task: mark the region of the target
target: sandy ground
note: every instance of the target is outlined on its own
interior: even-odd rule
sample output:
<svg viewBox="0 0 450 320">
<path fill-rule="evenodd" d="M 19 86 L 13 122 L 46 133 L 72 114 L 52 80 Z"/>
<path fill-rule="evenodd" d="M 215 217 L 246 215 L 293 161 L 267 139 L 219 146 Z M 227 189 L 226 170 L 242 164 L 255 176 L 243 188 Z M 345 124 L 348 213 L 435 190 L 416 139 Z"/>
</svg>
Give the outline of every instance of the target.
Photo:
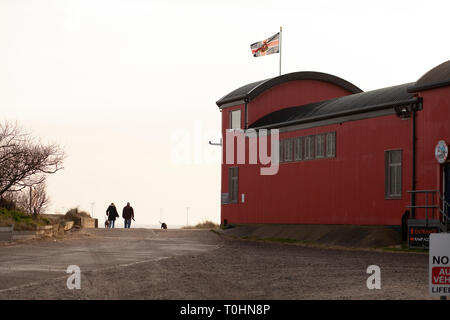
<svg viewBox="0 0 450 320">
<path fill-rule="evenodd" d="M 0 299 L 428 299 L 427 273 L 428 269 L 428 256 L 424 254 L 413 254 L 327 249 L 314 247 L 229 239 L 207 230 L 177 230 L 121 229 L 109 230 L 99 229 L 80 233 L 61 241 L 46 240 L 0 247 Z M 67 266 L 73 264 L 81 268 L 81 290 L 67 290 L 66 282 L 69 275 L 65 273 Z M 366 284 L 368 266 L 374 264 L 381 268 L 381 290 L 368 290 Z"/>
</svg>

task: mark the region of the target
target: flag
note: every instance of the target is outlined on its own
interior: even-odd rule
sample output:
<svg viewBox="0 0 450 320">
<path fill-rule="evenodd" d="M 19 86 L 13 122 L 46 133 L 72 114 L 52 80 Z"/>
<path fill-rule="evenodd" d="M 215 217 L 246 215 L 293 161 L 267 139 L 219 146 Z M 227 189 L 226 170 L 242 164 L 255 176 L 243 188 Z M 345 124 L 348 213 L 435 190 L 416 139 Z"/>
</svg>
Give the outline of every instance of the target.
<svg viewBox="0 0 450 320">
<path fill-rule="evenodd" d="M 276 53 L 279 53 L 279 37 L 280 33 L 279 32 L 267 39 L 251 44 L 251 48 L 253 56 L 256 57 L 263 56 Z"/>
</svg>

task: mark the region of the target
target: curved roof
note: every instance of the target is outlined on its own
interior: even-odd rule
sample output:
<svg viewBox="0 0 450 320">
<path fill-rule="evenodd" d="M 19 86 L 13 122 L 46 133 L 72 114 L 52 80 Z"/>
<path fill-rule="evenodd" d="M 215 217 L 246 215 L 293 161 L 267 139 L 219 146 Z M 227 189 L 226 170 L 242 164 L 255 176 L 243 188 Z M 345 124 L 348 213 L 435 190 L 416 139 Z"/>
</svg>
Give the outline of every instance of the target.
<svg viewBox="0 0 450 320">
<path fill-rule="evenodd" d="M 417 101 L 413 94 L 406 91 L 413 83 L 408 83 L 406 84 L 354 94 L 333 99 L 300 106 L 286 108 L 269 114 L 259 119 L 249 126 L 249 128 L 260 128 L 281 127 L 293 124 L 310 122 L 353 114 L 367 112 L 392 107 L 399 105 L 411 104 Z"/>
<path fill-rule="evenodd" d="M 266 90 L 272 87 L 289 81 L 302 80 L 317 80 L 331 83 L 341 87 L 353 93 L 359 93 L 363 91 L 351 83 L 343 79 L 330 74 L 310 71 L 306 71 L 302 72 L 295 72 L 251 83 L 243 86 L 231 92 L 220 99 L 216 103 L 219 107 L 224 104 L 246 99 L 249 101 L 251 100 Z"/>
<path fill-rule="evenodd" d="M 437 66 L 426 73 L 409 88 L 408 87 L 408 92 L 417 92 L 437 88 L 450 85 L 450 60 Z"/>
</svg>

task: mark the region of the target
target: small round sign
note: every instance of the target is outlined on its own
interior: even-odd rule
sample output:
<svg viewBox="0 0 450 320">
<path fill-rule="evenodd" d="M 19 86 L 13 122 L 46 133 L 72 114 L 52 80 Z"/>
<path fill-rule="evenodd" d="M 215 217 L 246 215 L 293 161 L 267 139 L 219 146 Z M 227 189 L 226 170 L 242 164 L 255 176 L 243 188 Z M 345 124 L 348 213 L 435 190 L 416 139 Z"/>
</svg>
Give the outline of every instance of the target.
<svg viewBox="0 0 450 320">
<path fill-rule="evenodd" d="M 436 146 L 435 149 L 435 156 L 437 160 L 440 164 L 444 163 L 447 159 L 448 155 L 448 147 L 444 140 L 440 140 Z"/>
</svg>

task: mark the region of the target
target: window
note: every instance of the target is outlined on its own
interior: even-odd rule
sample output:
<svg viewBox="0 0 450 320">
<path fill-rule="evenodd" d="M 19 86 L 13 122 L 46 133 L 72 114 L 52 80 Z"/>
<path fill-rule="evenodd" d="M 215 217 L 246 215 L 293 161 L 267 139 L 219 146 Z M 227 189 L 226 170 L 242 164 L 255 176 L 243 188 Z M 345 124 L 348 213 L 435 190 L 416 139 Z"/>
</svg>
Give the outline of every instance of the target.
<svg viewBox="0 0 450 320">
<path fill-rule="evenodd" d="M 284 160 L 285 162 L 294 160 L 292 158 L 292 139 L 285 139 L 284 141 L 283 139 L 284 145 Z"/>
<path fill-rule="evenodd" d="M 241 127 L 241 110 L 234 110 L 229 113 L 230 117 L 230 124 L 229 128 L 232 129 L 240 129 Z"/>
<path fill-rule="evenodd" d="M 279 140 L 279 161 L 280 163 L 284 162 L 284 140 Z"/>
<path fill-rule="evenodd" d="M 230 168 L 229 169 L 229 202 L 232 203 L 237 203 L 238 201 L 238 167 L 232 167 Z"/>
<path fill-rule="evenodd" d="M 327 158 L 331 158 L 336 156 L 336 132 L 326 133 L 326 156 Z"/>
<path fill-rule="evenodd" d="M 294 138 L 294 160 L 302 160 L 303 158 L 303 137 L 298 137 Z"/>
<path fill-rule="evenodd" d="M 318 158 L 324 158 L 325 154 L 325 134 L 319 134 L 315 136 L 315 157 Z"/>
<path fill-rule="evenodd" d="M 385 198 L 390 199 L 400 199 L 402 194 L 402 150 L 390 150 L 385 152 Z"/>
<path fill-rule="evenodd" d="M 309 159 L 313 159 L 314 157 L 314 135 L 305 137 L 305 144 L 304 155 L 304 159 L 308 160 Z"/>
<path fill-rule="evenodd" d="M 315 135 L 297 137 L 279 140 L 279 162 L 286 162 L 317 159 L 330 158 L 334 158 L 336 155 L 336 132 L 331 132 L 327 133 L 323 133 Z"/>
</svg>

